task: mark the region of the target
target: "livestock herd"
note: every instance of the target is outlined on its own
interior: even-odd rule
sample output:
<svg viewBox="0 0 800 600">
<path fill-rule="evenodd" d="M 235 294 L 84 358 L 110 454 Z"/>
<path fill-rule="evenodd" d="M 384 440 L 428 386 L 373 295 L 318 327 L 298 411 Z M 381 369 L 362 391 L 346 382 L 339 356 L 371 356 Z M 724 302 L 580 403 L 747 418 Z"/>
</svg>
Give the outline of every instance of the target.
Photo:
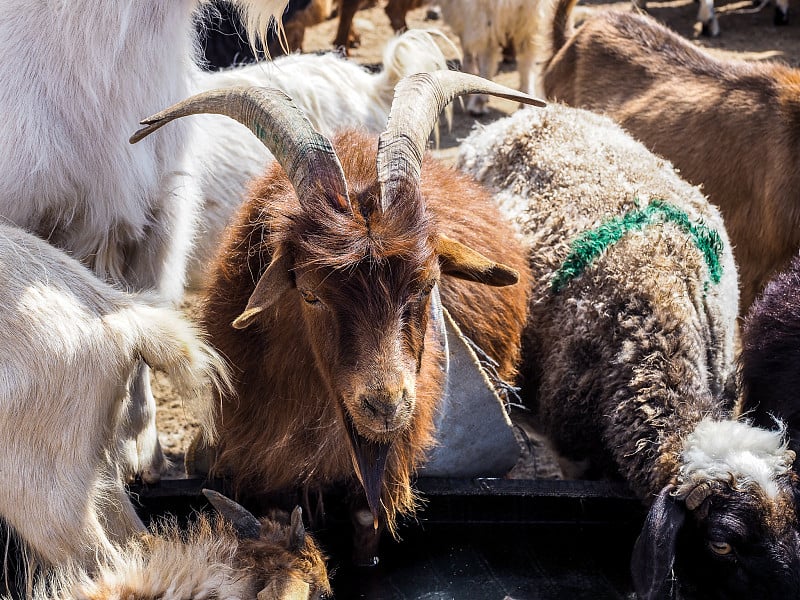
<svg viewBox="0 0 800 600">
<path fill-rule="evenodd" d="M 273 492 L 322 493 L 334 484 L 349 490 L 359 564 L 374 565 L 378 535 L 418 507 L 412 480 L 436 441 L 437 419 L 448 382 L 447 317 L 495 364 L 498 378 L 515 386 L 568 478 L 619 478 L 650 508 L 630 561 L 633 586 L 638 598 L 790 598 L 800 596 L 800 483 L 793 469 L 800 433 L 796 362 L 800 355 L 800 244 L 795 197 L 800 189 L 800 71 L 777 63 L 754 64 L 714 58 L 645 15 L 602 12 L 573 27 L 574 0 L 440 1 L 441 13 L 461 41 L 467 74 L 449 70 L 431 34 L 409 30 L 386 46 L 383 73 L 370 74 L 340 56 L 296 54 L 212 73 L 198 67 L 195 19 L 203 0 L 59 1 L 0 0 L 0 106 L 9 117 L 0 136 L 0 331 L 0 523 L 21 549 L 17 557 L 5 553 L 1 594 L 45 599 L 323 598 L 331 594 L 323 551 L 304 527 L 302 511 L 267 510 L 251 499 Z M 217 512 L 183 528 L 176 520 L 145 528 L 125 490 L 133 476 L 157 485 L 164 468 L 149 369 L 166 371 L 202 424 L 186 463 L 192 473 L 225 479 L 241 504 L 208 489 L 203 492 Z M 469 94 L 468 111 L 485 113 L 487 93 L 531 105 L 473 132 L 460 146 L 456 168 L 445 167 L 425 152 L 440 114 L 455 97 Z M 287 0 L 233 0 L 252 39 L 262 39 Z M 522 92 L 491 83 L 503 46 L 516 51 Z M 188 287 L 200 288 L 204 299 L 197 323 L 172 308 Z M 386 11 L 398 31 L 414 1 L 389 0 Z M 353 3 L 341 0 L 339 43 L 349 45 Z M 9 579 L 10 559 L 23 566 Z M 528 94 L 540 88 L 549 105 Z"/>
</svg>

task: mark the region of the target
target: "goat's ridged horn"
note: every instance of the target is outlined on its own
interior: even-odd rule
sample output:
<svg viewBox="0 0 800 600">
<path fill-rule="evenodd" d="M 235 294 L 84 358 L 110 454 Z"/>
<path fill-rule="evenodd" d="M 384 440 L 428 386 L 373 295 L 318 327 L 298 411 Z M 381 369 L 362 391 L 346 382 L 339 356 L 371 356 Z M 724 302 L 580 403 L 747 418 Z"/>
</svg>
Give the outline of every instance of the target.
<svg viewBox="0 0 800 600">
<path fill-rule="evenodd" d="M 428 73 L 421 73 L 404 78 L 397 84 L 386 131 L 380 135 L 377 159 L 378 180 L 381 187 L 381 205 L 384 210 L 391 201 L 393 187 L 404 182 L 419 182 L 422 160 L 428 139 L 441 111 L 455 98 L 463 94 L 484 93 L 537 106 L 545 106 L 545 102 L 477 76 L 455 71 L 441 70 Z"/>
<path fill-rule="evenodd" d="M 261 525 L 259 521 L 248 511 L 243 507 L 237 503 L 216 491 L 208 489 L 202 489 L 202 492 L 207 499 L 220 514 L 232 524 L 237 534 L 240 539 L 256 539 L 260 537 Z"/>
<path fill-rule="evenodd" d="M 224 115 L 234 119 L 246 126 L 260 139 L 286 172 L 302 204 L 311 192 L 321 185 L 336 208 L 350 209 L 346 183 L 340 162 L 327 138 L 316 131 L 306 116 L 285 93 L 277 89 L 254 87 L 232 87 L 204 92 L 186 99 L 140 122 L 145 126 L 131 136 L 130 142 L 135 143 L 174 119 L 190 115 L 207 113 Z"/>
</svg>

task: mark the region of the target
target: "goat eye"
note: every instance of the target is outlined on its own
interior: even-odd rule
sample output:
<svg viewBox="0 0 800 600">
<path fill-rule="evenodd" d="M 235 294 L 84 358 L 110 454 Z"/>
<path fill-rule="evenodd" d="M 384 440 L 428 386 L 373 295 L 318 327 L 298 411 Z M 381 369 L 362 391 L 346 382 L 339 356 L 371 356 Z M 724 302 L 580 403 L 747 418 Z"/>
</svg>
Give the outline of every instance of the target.
<svg viewBox="0 0 800 600">
<path fill-rule="evenodd" d="M 311 292 L 306 290 L 301 290 L 301 294 L 304 301 L 309 304 L 319 304 L 320 302 L 319 298 Z"/>
<path fill-rule="evenodd" d="M 715 554 L 720 555 L 726 555 L 730 554 L 732 550 L 732 546 L 725 542 L 717 541 L 711 540 L 713 541 L 709 541 L 709 547 Z"/>
<path fill-rule="evenodd" d="M 424 299 L 428 297 L 432 291 L 433 288 L 435 284 L 435 282 L 429 282 L 421 289 L 419 293 L 419 297 L 420 299 Z"/>
</svg>

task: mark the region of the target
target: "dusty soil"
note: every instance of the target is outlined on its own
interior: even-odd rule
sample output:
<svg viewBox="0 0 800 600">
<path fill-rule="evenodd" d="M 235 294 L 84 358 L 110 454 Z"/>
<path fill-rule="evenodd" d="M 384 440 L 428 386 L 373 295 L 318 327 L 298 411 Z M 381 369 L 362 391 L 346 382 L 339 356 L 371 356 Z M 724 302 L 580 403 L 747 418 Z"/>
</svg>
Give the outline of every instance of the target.
<svg viewBox="0 0 800 600">
<path fill-rule="evenodd" d="M 787 26 L 777 27 L 772 24 L 773 11 L 771 5 L 755 12 L 749 0 L 742 0 L 717 5 L 721 36 L 713 39 L 699 36 L 699 28 L 695 23 L 697 5 L 690 0 L 651 1 L 648 6 L 651 15 L 697 44 L 722 57 L 750 60 L 780 60 L 795 66 L 800 65 L 800 20 L 795 20 Z M 155 374 L 154 389 L 158 402 L 158 425 L 164 452 L 174 463 L 167 477 L 181 476 L 183 472 L 183 455 L 198 426 L 181 398 L 177 396 L 164 375 Z M 361 36 L 361 47 L 350 50 L 351 59 L 366 65 L 380 64 L 384 43 L 393 34 L 383 10 L 385 0 L 373 7 L 357 13 L 354 23 Z M 517 419 L 520 439 L 523 446 L 523 460 L 513 473 L 517 477 L 555 477 L 559 472 L 540 443 L 522 419 Z M 452 163 L 459 143 L 477 122 L 457 106 L 451 131 L 442 131 L 439 149 L 434 151 L 442 160 Z M 306 30 L 304 50 L 308 52 L 328 50 L 335 34 L 336 20 L 330 20 Z M 457 47 L 457 40 L 442 21 L 425 21 L 427 7 L 409 12 L 407 20 L 410 28 L 433 28 L 443 31 Z M 629 2 L 603 2 L 599 0 L 587 0 L 575 10 L 578 18 L 603 9 L 630 10 Z M 476 121 L 486 124 L 517 109 L 516 103 L 493 98 L 490 102 L 491 113 Z M 504 65 L 496 79 L 503 84 L 516 87 L 520 79 L 512 66 Z M 196 297 L 188 297 L 184 307 L 190 315 L 196 312 Z M 452 49 L 443 49 L 448 57 L 457 58 Z"/>
</svg>

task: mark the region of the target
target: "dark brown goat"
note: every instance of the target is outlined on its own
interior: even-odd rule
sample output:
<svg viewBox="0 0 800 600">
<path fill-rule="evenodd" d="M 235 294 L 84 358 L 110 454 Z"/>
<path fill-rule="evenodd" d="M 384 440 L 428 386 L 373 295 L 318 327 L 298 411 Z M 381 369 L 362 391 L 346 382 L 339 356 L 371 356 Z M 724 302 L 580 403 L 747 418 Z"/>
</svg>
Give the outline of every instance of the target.
<svg viewBox="0 0 800 600">
<path fill-rule="evenodd" d="M 779 63 L 735 61 L 715 58 L 647 16 L 607 11 L 593 16 L 573 32 L 570 17 L 575 0 L 557 0 L 552 21 L 552 50 L 543 72 L 543 85 L 547 97 L 609 115 L 655 153 L 669 159 L 687 181 L 700 186 L 722 212 L 739 267 L 741 295 L 740 310 L 743 314 L 772 275 L 786 266 L 800 246 L 800 214 L 797 191 L 800 186 L 800 71 Z"/>
<path fill-rule="evenodd" d="M 270 147 L 279 163 L 257 182 L 230 231 L 212 273 L 203 319 L 212 341 L 237 369 L 236 398 L 223 396 L 216 424 L 219 434 L 213 472 L 230 476 L 240 492 L 250 494 L 300 487 L 321 489 L 334 482 L 361 482 L 376 525 L 381 512 L 391 530 L 398 515 L 414 510 L 414 496 L 409 480 L 433 442 L 434 417 L 444 384 L 441 329 L 435 299 L 440 295 L 468 336 L 500 363 L 500 376 L 513 380 L 526 313 L 528 271 L 523 247 L 482 188 L 466 177 L 422 158 L 429 134 L 439 113 L 454 96 L 479 90 L 532 103 L 532 98 L 473 76 L 445 71 L 408 78 L 399 83 L 386 131 L 378 140 L 353 130 L 339 135 L 332 147 L 281 93 L 254 89 L 212 93 L 211 109 L 195 98 L 150 119 L 150 131 L 172 118 L 195 112 L 222 112 L 243 121 Z M 481 253 L 502 257 L 510 266 L 495 263 Z"/>
<path fill-rule="evenodd" d="M 360 37 L 353 27 L 352 23 L 356 12 L 363 0 L 339 0 L 339 18 L 336 35 L 333 44 L 335 48 L 342 48 L 347 55 L 349 48 L 357 46 L 360 42 Z M 384 10 L 389 18 L 394 33 L 405 31 L 407 27 L 405 18 L 408 11 L 423 5 L 424 0 L 389 0 Z"/>
</svg>

